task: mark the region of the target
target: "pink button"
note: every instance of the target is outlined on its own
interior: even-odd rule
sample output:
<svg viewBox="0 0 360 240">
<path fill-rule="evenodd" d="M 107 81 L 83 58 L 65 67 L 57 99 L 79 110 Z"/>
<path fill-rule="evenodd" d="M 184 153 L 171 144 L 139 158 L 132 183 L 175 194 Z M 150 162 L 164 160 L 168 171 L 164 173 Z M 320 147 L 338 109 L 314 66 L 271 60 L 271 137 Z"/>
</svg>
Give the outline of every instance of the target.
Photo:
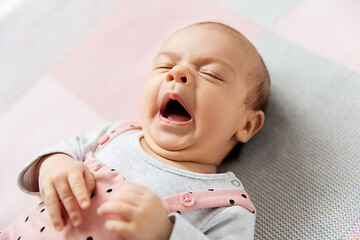
<svg viewBox="0 0 360 240">
<path fill-rule="evenodd" d="M 181 193 L 180 199 L 180 203 L 184 206 L 188 207 L 192 206 L 195 202 L 195 199 L 191 193 L 183 193 L 182 195 Z"/>
<path fill-rule="evenodd" d="M 106 143 L 109 139 L 110 137 L 106 134 L 102 136 L 98 139 L 98 144 L 102 145 Z"/>
</svg>

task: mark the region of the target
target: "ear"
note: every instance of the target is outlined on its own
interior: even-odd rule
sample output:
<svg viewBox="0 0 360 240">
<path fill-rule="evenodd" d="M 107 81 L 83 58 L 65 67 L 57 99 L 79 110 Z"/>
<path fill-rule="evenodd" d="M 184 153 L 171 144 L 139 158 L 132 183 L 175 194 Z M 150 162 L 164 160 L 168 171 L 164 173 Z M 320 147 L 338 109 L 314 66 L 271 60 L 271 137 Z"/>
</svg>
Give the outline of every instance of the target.
<svg viewBox="0 0 360 240">
<path fill-rule="evenodd" d="M 265 115 L 263 111 L 261 110 L 250 110 L 247 114 L 248 116 L 246 122 L 240 126 L 240 128 L 235 134 L 236 139 L 240 142 L 245 143 L 251 139 L 262 127 L 264 123 Z"/>
</svg>

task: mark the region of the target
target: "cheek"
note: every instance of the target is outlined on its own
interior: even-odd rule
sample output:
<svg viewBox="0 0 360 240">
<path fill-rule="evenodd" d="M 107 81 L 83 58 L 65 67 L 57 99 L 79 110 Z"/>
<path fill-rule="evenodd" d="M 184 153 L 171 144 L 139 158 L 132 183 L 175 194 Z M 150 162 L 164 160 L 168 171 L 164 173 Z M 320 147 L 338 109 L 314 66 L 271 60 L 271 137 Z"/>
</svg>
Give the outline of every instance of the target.
<svg viewBox="0 0 360 240">
<path fill-rule="evenodd" d="M 156 107 L 156 98 L 158 93 L 157 92 L 158 87 L 153 84 L 155 83 L 151 80 L 153 79 L 149 79 L 144 86 L 141 98 L 141 112 L 142 116 L 143 114 L 152 110 L 152 108 Z"/>
<path fill-rule="evenodd" d="M 211 108 L 220 108 L 227 104 L 230 97 L 230 93 L 227 88 L 214 85 L 209 85 L 211 86 L 206 86 L 202 92 L 204 105 L 205 105 Z"/>
<path fill-rule="evenodd" d="M 147 81 L 144 88 L 145 91 L 144 92 L 145 98 L 149 98 L 154 97 L 155 93 L 156 95 L 159 88 L 160 83 L 159 76 L 155 75 L 157 74 L 152 74 Z"/>
<path fill-rule="evenodd" d="M 211 90 L 204 92 L 199 101 L 198 109 L 199 111 L 199 116 L 198 120 L 201 121 L 201 125 L 208 129 L 213 129 L 214 132 L 216 128 L 217 129 L 224 129 L 228 127 L 232 129 L 239 124 L 236 123 L 240 116 L 239 101 L 238 97 L 234 96 L 235 93 L 229 90 L 225 89 L 221 90 L 217 89 L 211 89 Z"/>
<path fill-rule="evenodd" d="M 216 121 L 221 121 L 222 117 L 226 114 L 228 106 L 228 98 L 226 92 L 218 90 L 219 89 L 209 88 L 208 87 L 207 91 L 202 92 L 200 96 L 198 96 L 198 105 L 197 109 L 199 110 L 200 117 L 205 123 L 207 122 L 213 124 L 215 120 Z"/>
</svg>

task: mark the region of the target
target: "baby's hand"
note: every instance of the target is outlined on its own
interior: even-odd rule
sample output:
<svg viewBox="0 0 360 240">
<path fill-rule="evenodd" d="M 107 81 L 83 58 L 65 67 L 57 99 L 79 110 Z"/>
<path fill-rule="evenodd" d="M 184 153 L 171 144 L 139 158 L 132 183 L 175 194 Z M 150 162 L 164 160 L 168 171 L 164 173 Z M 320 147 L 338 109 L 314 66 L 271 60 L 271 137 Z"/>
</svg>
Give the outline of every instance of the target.
<svg viewBox="0 0 360 240">
<path fill-rule="evenodd" d="M 82 222 L 79 205 L 83 209 L 90 207 L 90 193 L 95 187 L 95 179 L 86 166 L 82 163 L 73 159 L 69 156 L 64 154 L 53 154 L 46 158 L 41 164 L 39 172 L 39 185 L 40 193 L 45 204 L 55 229 L 59 231 L 63 229 L 64 223 L 61 213 L 61 205 L 62 203 L 69 216 L 71 222 L 73 226 L 79 226 Z M 60 197 L 61 203 L 59 200 Z"/>
<path fill-rule="evenodd" d="M 117 192 L 106 202 L 101 205 L 98 209 L 98 215 L 115 215 L 121 218 L 123 220 L 110 220 L 106 221 L 105 226 L 106 229 L 117 234 L 122 237 L 128 240 L 154 240 L 169 239 L 172 231 L 173 225 L 169 219 L 160 199 L 157 195 L 144 187 L 133 184 L 127 184 Z"/>
</svg>

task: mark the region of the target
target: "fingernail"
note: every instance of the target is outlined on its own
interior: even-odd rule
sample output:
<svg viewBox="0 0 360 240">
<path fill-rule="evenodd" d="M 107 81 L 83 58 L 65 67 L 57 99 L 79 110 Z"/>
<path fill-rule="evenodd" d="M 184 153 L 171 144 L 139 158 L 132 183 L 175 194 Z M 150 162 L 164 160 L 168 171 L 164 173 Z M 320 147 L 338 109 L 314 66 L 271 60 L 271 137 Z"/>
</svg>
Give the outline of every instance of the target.
<svg viewBox="0 0 360 240">
<path fill-rule="evenodd" d="M 74 219 L 72 222 L 74 227 L 78 227 L 81 223 L 79 219 Z"/>
<path fill-rule="evenodd" d="M 56 231 L 61 231 L 61 229 L 62 229 L 60 225 L 56 225 L 55 228 Z"/>
<path fill-rule="evenodd" d="M 102 208 L 100 207 L 98 208 L 97 209 L 97 213 L 98 215 L 102 215 Z"/>
<path fill-rule="evenodd" d="M 56 222 L 55 224 L 54 222 L 54 227 L 56 231 L 61 231 L 62 229 L 62 224 L 58 222 Z"/>
<path fill-rule="evenodd" d="M 81 204 L 81 208 L 86 208 L 90 206 L 90 203 L 87 201 L 82 201 Z"/>
</svg>

